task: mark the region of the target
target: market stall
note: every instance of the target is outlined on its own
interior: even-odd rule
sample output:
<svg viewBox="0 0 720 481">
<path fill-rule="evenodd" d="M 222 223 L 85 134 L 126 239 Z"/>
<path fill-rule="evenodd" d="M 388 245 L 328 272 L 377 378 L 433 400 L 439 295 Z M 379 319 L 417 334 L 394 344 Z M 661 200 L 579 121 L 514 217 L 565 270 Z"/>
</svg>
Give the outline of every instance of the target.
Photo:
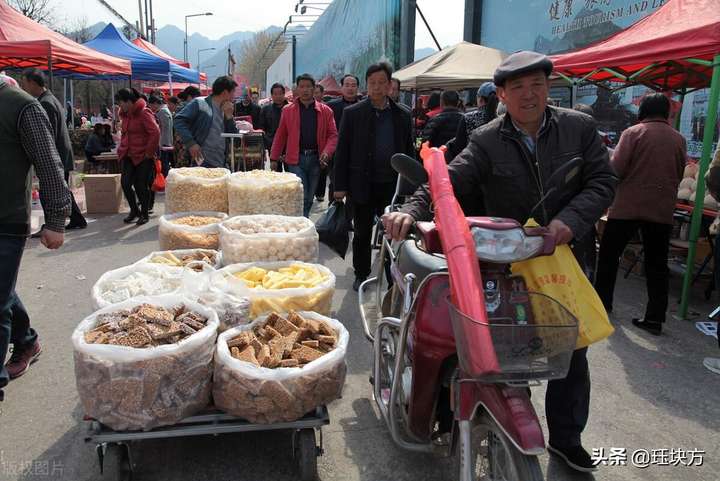
<svg viewBox="0 0 720 481">
<path fill-rule="evenodd" d="M 675 93 L 683 97 L 688 93 L 698 89 L 710 88 L 709 105 L 703 136 L 703 146 L 697 178 L 703 180 L 711 159 L 713 138 L 716 127 L 717 107 L 720 96 L 720 9 L 716 0 L 669 0 L 666 4 L 650 15 L 610 37 L 580 50 L 553 57 L 555 73 L 574 86 L 589 82 L 605 88 L 604 82 L 620 82 L 625 87 L 633 85 L 643 85 L 658 91 Z M 703 209 L 701 204 L 693 210 L 689 240 L 687 268 L 684 275 L 682 296 L 679 314 L 683 319 L 687 315 L 690 289 Z M 700 180 L 697 184 L 696 198 L 703 199 L 705 194 L 705 184 Z"/>
<path fill-rule="evenodd" d="M 131 75 L 131 66 L 128 60 L 105 54 L 81 45 L 62 35 L 26 17 L 8 5 L 4 0 L 0 0 L 0 60 L 0 69 L 14 68 L 19 69 L 35 67 L 48 71 L 50 83 L 54 75 L 59 74 L 63 75 L 76 74 L 89 76 L 98 75 L 111 76 L 126 79 Z"/>
<path fill-rule="evenodd" d="M 293 435 L 292 449 L 302 481 L 317 478 L 317 456 L 322 454 L 322 427 L 330 422 L 327 405 L 341 396 L 345 380 L 349 333 L 341 322 L 331 317 L 336 278 L 331 270 L 317 263 L 319 239 L 313 222 L 302 216 L 302 186 L 294 174 L 256 171 L 231 175 L 228 170 L 197 168 L 171 169 L 167 186 L 168 206 L 184 211 L 160 217 L 159 249 L 129 265 L 105 272 L 92 287 L 92 303 L 97 310 L 79 323 L 72 336 L 77 389 L 89 428 L 85 441 L 95 444 L 101 466 L 128 480 L 134 468 L 130 449 L 137 441 L 256 431 L 289 430 Z M 251 206 L 255 215 L 238 215 L 228 219 L 227 212 Z M 290 204 L 298 215 L 274 215 Z"/>
<path fill-rule="evenodd" d="M 83 44 L 87 47 L 113 56 L 130 60 L 133 80 L 146 80 L 171 83 L 176 82 L 186 82 L 196 84 L 200 82 L 200 76 L 198 71 L 189 69 L 176 64 L 166 58 L 159 57 L 133 44 L 112 24 L 108 24 L 95 38 Z"/>
<path fill-rule="evenodd" d="M 500 50 L 466 42 L 462 42 L 453 46 L 447 47 L 434 54 L 410 64 L 394 73 L 394 77 L 400 80 L 402 90 L 413 90 L 424 91 L 438 89 L 448 89 L 459 90 L 467 88 L 476 88 L 484 82 L 492 80 L 495 69 L 503 60 L 508 55 Z"/>
</svg>

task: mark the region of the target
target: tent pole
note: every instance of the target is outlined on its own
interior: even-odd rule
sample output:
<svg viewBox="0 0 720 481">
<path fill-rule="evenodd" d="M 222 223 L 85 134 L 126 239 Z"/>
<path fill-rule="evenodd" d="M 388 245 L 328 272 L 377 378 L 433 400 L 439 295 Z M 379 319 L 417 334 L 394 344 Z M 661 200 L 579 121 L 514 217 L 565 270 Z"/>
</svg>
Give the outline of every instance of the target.
<svg viewBox="0 0 720 481">
<path fill-rule="evenodd" d="M 707 114 L 703 138 L 703 147 L 697 180 L 696 199 L 700 199 L 700 204 L 696 203 L 693 209 L 691 222 L 687 266 L 684 277 L 680 309 L 678 314 L 681 319 L 687 319 L 691 282 L 692 278 L 698 238 L 701 225 L 703 205 L 703 200 L 705 196 L 705 185 L 704 178 L 710 162 L 712 143 L 716 127 L 718 103 L 720 99 L 720 53 L 714 57 L 713 65 L 714 65 L 710 89 Z"/>
<path fill-rule="evenodd" d="M 680 100 L 681 106 L 679 111 L 677 114 L 675 121 L 675 129 L 679 131 L 681 119 L 682 109 L 683 108 L 686 94 L 686 90 L 684 87 L 680 96 Z"/>
<path fill-rule="evenodd" d="M 71 113 L 70 120 L 71 130 L 75 130 L 74 123 L 75 112 L 74 91 L 74 86 L 72 78 L 70 80 L 70 93 Z"/>
<path fill-rule="evenodd" d="M 115 111 L 115 96 L 114 85 L 114 81 L 111 81 L 111 104 L 112 102 L 111 118 L 112 120 L 111 131 L 114 132 L 116 124 Z"/>
<path fill-rule="evenodd" d="M 51 53 L 48 57 L 48 74 L 49 86 L 49 90 L 52 91 L 53 87 L 53 73 L 52 69 L 53 69 L 52 55 Z"/>
<path fill-rule="evenodd" d="M 173 96 L 173 88 L 172 75 L 169 71 L 168 73 L 169 89 L 169 95 L 172 96 Z"/>
</svg>

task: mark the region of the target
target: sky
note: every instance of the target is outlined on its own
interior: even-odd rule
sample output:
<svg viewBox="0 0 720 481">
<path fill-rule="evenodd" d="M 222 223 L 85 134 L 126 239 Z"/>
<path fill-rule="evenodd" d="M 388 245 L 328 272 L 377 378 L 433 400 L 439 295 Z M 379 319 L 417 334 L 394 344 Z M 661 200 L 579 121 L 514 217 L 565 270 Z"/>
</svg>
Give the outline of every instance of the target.
<svg viewBox="0 0 720 481">
<path fill-rule="evenodd" d="M 213 40 L 236 31 L 254 31 L 261 30 L 271 25 L 283 26 L 294 9 L 297 0 L 240 0 L 221 2 L 200 2 L 196 0 L 153 0 L 153 8 L 157 29 L 169 23 L 184 29 L 184 15 L 204 12 L 207 8 L 215 15 L 188 19 L 188 30 L 190 34 L 197 32 Z M 464 0 L 416 0 L 442 47 L 462 41 Z M 88 25 L 100 22 L 114 22 L 116 26 L 120 22 L 96 0 L 51 0 L 58 26 L 77 24 L 78 20 L 85 19 Z M 139 15 L 138 2 L 134 0 L 105 0 L 117 11 L 131 22 L 137 21 Z M 416 49 L 435 46 L 420 17 L 416 18 Z"/>
</svg>

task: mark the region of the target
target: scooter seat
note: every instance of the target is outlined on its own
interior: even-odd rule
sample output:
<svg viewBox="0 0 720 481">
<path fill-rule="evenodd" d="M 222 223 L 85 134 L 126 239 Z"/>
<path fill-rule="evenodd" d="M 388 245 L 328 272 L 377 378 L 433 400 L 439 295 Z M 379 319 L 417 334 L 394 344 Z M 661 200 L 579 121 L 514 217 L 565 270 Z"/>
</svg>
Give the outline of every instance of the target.
<svg viewBox="0 0 720 481">
<path fill-rule="evenodd" d="M 431 274 L 447 270 L 447 263 L 445 258 L 438 255 L 429 254 L 417 246 L 415 240 L 405 240 L 399 247 L 397 254 L 397 264 L 400 270 L 403 274 L 412 273 L 415 275 L 418 283 Z"/>
</svg>

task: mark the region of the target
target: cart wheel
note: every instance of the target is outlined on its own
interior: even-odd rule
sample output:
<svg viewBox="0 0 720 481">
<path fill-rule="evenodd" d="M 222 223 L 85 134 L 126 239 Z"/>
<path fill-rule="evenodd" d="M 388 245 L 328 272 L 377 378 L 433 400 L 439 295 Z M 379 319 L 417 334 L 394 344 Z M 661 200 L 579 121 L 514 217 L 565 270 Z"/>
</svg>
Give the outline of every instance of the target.
<svg viewBox="0 0 720 481">
<path fill-rule="evenodd" d="M 124 444 L 108 444 L 104 457 L 103 478 L 121 481 L 132 481 L 132 470 L 128 450 L 128 446 Z"/>
<path fill-rule="evenodd" d="M 317 478 L 317 463 L 318 449 L 316 443 L 315 429 L 311 428 L 307 429 L 298 430 L 295 442 L 295 457 L 297 461 L 300 474 L 301 481 L 315 481 Z"/>
</svg>

